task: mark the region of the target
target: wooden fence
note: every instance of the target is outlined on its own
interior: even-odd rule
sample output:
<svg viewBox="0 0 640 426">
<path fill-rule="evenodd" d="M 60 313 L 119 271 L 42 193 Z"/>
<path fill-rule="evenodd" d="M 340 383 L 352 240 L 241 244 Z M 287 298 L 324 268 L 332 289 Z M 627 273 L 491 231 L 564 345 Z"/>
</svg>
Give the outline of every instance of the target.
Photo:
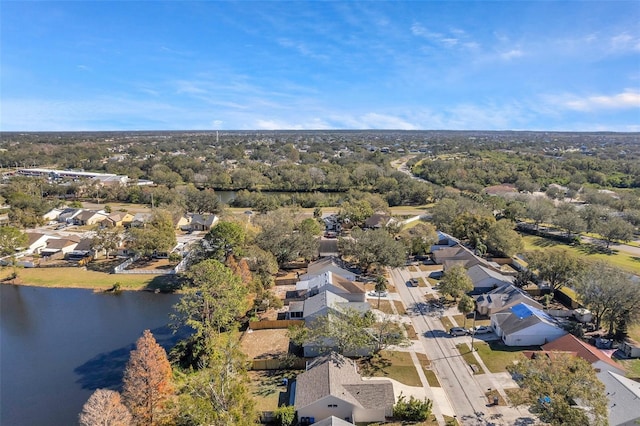
<svg viewBox="0 0 640 426">
<path fill-rule="evenodd" d="M 295 325 L 301 326 L 305 324 L 304 320 L 266 320 L 262 321 L 254 321 L 249 323 L 249 328 L 253 330 L 270 329 L 283 329 L 287 328 L 292 325 L 297 326 Z"/>
<path fill-rule="evenodd" d="M 253 359 L 251 367 L 254 370 L 270 370 L 293 369 L 302 369 L 306 368 L 306 360 L 303 358 L 296 358 L 292 360 L 272 359 Z"/>
</svg>

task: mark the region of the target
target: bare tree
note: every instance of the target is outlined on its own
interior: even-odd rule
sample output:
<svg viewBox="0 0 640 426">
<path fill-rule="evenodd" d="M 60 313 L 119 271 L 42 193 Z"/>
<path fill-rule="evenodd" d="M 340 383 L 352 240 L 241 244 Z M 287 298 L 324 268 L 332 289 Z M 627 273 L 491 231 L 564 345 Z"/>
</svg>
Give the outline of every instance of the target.
<svg viewBox="0 0 640 426">
<path fill-rule="evenodd" d="M 111 390 L 103 389 L 97 389 L 90 397 L 84 405 L 82 411 L 79 416 L 79 422 L 80 426 L 129 426 L 133 424 L 133 418 L 130 412 L 122 402 L 120 393 Z"/>
</svg>

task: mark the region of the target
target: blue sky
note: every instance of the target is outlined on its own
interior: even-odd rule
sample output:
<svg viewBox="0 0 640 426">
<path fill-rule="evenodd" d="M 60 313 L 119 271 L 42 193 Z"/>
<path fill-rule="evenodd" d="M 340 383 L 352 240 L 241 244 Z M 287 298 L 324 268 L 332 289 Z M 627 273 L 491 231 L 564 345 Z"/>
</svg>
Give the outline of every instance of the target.
<svg viewBox="0 0 640 426">
<path fill-rule="evenodd" d="M 0 130 L 42 131 L 79 130 L 390 129 L 640 131 L 640 1 L 431 2 L 373 1 L 256 2 L 118 1 L 1 1 L 0 6 Z"/>
</svg>

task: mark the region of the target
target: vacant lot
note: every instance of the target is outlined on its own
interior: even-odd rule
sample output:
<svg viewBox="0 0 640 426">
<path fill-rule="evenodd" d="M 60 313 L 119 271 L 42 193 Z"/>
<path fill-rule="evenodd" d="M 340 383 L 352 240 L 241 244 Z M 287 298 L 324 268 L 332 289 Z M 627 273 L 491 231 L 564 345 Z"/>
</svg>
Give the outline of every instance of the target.
<svg viewBox="0 0 640 426">
<path fill-rule="evenodd" d="M 264 359 L 277 358 L 288 353 L 289 347 L 289 338 L 287 335 L 288 329 L 266 329 L 264 330 L 258 330 L 248 331 L 244 333 L 241 339 L 241 347 L 243 351 L 249 359 Z"/>
<path fill-rule="evenodd" d="M 493 373 L 506 372 L 506 367 L 513 364 L 516 361 L 524 358 L 521 351 L 528 350 L 540 350 L 540 346 L 528 347 L 513 347 L 507 346 L 498 341 L 486 343 L 482 342 L 473 343 L 480 357 L 489 371 Z"/>
</svg>

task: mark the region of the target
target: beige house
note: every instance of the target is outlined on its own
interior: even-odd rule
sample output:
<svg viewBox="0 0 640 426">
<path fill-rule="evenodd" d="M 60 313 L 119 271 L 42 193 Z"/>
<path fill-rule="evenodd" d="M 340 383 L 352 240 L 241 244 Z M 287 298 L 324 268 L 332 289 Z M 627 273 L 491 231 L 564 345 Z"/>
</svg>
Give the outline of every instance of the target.
<svg viewBox="0 0 640 426">
<path fill-rule="evenodd" d="M 363 380 L 354 361 L 333 352 L 325 356 L 319 357 L 309 363 L 305 372 L 297 376 L 295 394 L 295 405 L 300 423 L 312 424 L 333 416 L 353 423 L 360 422 L 382 422 L 392 415 L 395 400 L 392 382 L 385 380 Z"/>
<path fill-rule="evenodd" d="M 102 226 L 107 227 L 123 227 L 129 225 L 133 220 L 134 216 L 129 213 L 125 212 L 117 212 L 109 215 L 101 222 Z"/>
</svg>

